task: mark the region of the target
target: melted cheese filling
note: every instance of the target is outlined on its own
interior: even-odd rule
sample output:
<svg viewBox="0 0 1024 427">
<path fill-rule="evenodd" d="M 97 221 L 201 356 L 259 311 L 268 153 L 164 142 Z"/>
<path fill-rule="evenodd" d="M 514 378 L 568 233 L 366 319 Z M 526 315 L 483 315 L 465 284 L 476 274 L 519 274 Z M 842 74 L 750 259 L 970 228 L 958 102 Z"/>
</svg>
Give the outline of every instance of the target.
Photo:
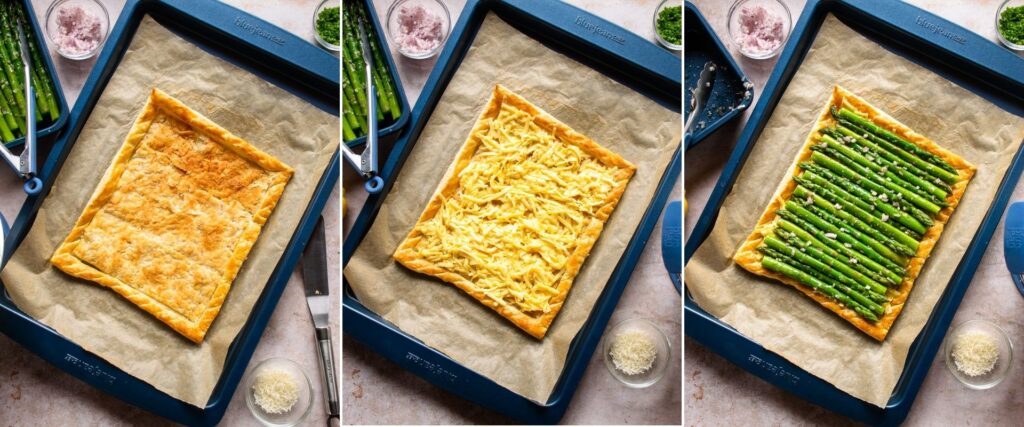
<svg viewBox="0 0 1024 427">
<path fill-rule="evenodd" d="M 478 136 L 481 142 L 469 163 L 458 176 L 459 187 L 450 198 L 445 198 L 436 216 L 418 226 L 422 236 L 414 250 L 425 259 L 448 271 L 461 275 L 493 299 L 506 302 L 529 316 L 536 317 L 551 310 L 551 298 L 558 294 L 557 287 L 580 236 L 617 186 L 615 178 L 620 169 L 606 164 L 535 124 L 531 115 L 504 103 L 499 113 Z"/>
</svg>

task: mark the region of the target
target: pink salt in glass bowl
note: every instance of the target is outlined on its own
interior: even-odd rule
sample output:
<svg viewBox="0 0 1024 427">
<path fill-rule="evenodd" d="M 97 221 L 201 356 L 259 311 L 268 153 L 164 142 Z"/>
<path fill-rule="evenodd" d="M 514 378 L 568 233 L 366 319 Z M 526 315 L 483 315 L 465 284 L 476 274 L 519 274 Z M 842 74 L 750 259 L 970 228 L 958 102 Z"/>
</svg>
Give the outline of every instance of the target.
<svg viewBox="0 0 1024 427">
<path fill-rule="evenodd" d="M 450 14 L 444 3 L 438 0 L 397 0 L 388 8 L 386 20 L 386 31 L 390 42 L 403 56 L 413 59 L 424 59 L 432 57 L 438 53 L 444 45 L 450 32 L 451 20 Z M 435 19 L 439 21 L 436 26 L 424 25 Z"/>
</svg>

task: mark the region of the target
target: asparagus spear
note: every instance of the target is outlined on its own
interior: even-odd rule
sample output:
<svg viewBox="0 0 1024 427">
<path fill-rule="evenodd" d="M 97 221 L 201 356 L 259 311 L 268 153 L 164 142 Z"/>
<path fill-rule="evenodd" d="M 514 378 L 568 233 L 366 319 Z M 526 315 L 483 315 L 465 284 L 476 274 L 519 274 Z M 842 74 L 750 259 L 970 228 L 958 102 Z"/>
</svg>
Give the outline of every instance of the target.
<svg viewBox="0 0 1024 427">
<path fill-rule="evenodd" d="M 757 248 L 763 255 L 785 262 L 800 271 L 834 288 L 852 299 L 858 304 L 871 311 L 880 314 L 885 311 L 881 305 L 889 301 L 885 295 L 876 293 L 869 288 L 855 282 L 851 285 L 842 279 L 849 279 L 839 274 L 840 279 L 829 275 L 802 261 L 816 262 L 820 264 L 817 260 L 803 256 L 798 252 L 793 253 L 781 251 L 766 245 L 762 245 Z"/>
<path fill-rule="evenodd" d="M 389 105 L 390 116 L 393 120 L 398 118 L 401 113 L 396 94 L 397 90 L 391 75 L 388 71 L 379 41 L 374 33 L 369 32 L 369 42 L 374 59 L 375 66 L 380 77 L 381 84 L 380 85 L 384 92 L 385 98 Z M 371 28 L 365 9 L 361 4 L 353 4 L 357 11 L 357 16 L 364 24 L 365 28 Z"/>
<path fill-rule="evenodd" d="M 916 186 L 912 185 L 890 171 L 884 170 L 883 167 L 877 164 L 852 148 L 845 145 L 841 142 L 836 140 L 827 134 L 820 135 L 822 146 L 812 147 L 826 150 L 830 150 L 848 158 L 853 161 L 859 166 L 868 170 L 874 175 L 898 186 L 909 192 L 913 193 L 919 197 L 926 198 L 936 204 L 945 203 L 943 199 L 934 196 Z"/>
<path fill-rule="evenodd" d="M 832 108 L 832 114 L 835 118 L 847 120 L 867 131 L 881 138 L 926 161 L 930 164 L 946 172 L 935 172 L 943 175 L 939 177 L 951 184 L 959 180 L 958 172 L 941 158 L 894 134 L 876 125 L 868 119 L 844 107 L 839 109 Z"/>
<path fill-rule="evenodd" d="M 342 121 L 343 133 L 343 137 L 345 141 L 351 140 L 356 138 L 356 136 L 353 132 L 349 125 L 349 121 L 347 119 Z"/>
<path fill-rule="evenodd" d="M 1 91 L 0 92 L 0 115 L 2 115 L 3 121 L 7 127 L 14 135 L 14 137 L 20 136 L 20 123 L 17 119 L 12 110 L 11 105 L 16 104 Z M 8 83 L 1 76 L 0 78 L 0 85 Z M 4 142 L 9 141 L 9 139 L 5 139 Z"/>
<path fill-rule="evenodd" d="M 938 203 L 934 200 L 920 196 L 913 192 L 902 187 L 891 181 L 879 176 L 869 169 L 858 164 L 840 153 L 834 151 L 827 147 L 814 146 L 810 148 L 816 152 L 812 154 L 812 160 L 839 174 L 844 176 L 866 187 L 876 191 L 878 187 L 883 187 L 897 194 L 898 199 L 904 199 L 933 215 L 938 213 L 946 203 L 944 202 Z"/>
<path fill-rule="evenodd" d="M 884 296 L 888 288 L 853 269 L 847 265 L 831 257 L 814 247 L 797 248 L 789 245 L 774 235 L 767 235 L 764 240 L 764 244 L 768 247 L 788 256 L 803 264 L 809 266 L 835 280 L 857 288 L 863 288 L 867 291 Z"/>
<path fill-rule="evenodd" d="M 355 117 L 349 104 L 349 100 L 345 97 L 343 100 L 343 114 L 344 124 L 348 127 L 346 127 L 353 136 L 345 139 L 347 140 L 355 138 L 354 129 L 359 129 L 359 120 Z"/>
<path fill-rule="evenodd" d="M 358 98 L 354 92 L 348 78 L 347 74 L 343 72 L 343 84 L 342 86 L 344 98 L 348 100 L 349 105 L 355 118 L 358 119 L 358 124 L 361 128 L 363 123 L 366 121 L 366 114 L 365 110 L 358 102 Z"/>
<path fill-rule="evenodd" d="M 911 184 L 919 187 L 938 198 L 945 199 L 951 190 L 949 186 L 943 181 L 930 175 L 911 164 L 907 163 L 902 159 L 861 136 L 862 135 L 871 135 L 864 133 L 859 135 L 853 130 L 844 126 L 840 126 L 832 130 L 832 136 L 838 140 L 842 138 L 859 146 L 875 155 L 874 160 L 886 170 L 894 172 L 898 176 Z M 932 178 L 934 182 L 929 181 Z"/>
<path fill-rule="evenodd" d="M 26 108 L 24 94 L 24 84 L 22 71 L 22 65 L 20 62 L 20 50 L 17 46 L 16 35 L 13 34 L 13 29 L 17 27 L 8 10 L 10 4 L 6 3 L 0 9 L 0 52 L 5 70 L 12 86 L 12 90 L 17 106 L 15 110 L 19 119 L 24 120 Z"/>
<path fill-rule="evenodd" d="M 878 241 L 850 227 L 840 227 L 825 219 L 818 217 L 815 213 L 792 201 L 788 201 L 785 205 L 785 209 L 778 211 L 786 219 L 788 215 L 797 216 L 793 221 L 800 225 L 802 221 L 806 221 L 807 225 L 811 226 L 826 233 L 836 234 L 836 239 L 845 246 L 849 245 L 849 247 L 863 254 L 872 260 L 880 264 L 894 274 L 890 277 L 899 278 L 906 272 L 903 268 L 908 262 L 907 258 L 896 253 Z"/>
<path fill-rule="evenodd" d="M 875 190 L 868 190 L 860 186 L 846 178 L 838 175 L 826 168 L 813 162 L 803 162 L 799 165 L 803 170 L 811 171 L 852 194 L 859 199 L 868 200 L 883 212 L 891 216 L 898 214 L 908 214 L 926 227 L 931 227 L 934 223 L 931 217 L 923 211 L 911 204 L 903 204 L 898 208 L 886 202 L 896 195 L 892 193 L 882 187 L 883 192 L 880 193 Z M 871 191 L 876 191 L 873 195 Z"/>
<path fill-rule="evenodd" d="M 877 322 L 878 318 L 875 313 L 865 308 L 857 303 L 849 297 L 830 286 L 790 265 L 769 256 L 762 257 L 762 265 L 767 269 L 789 277 L 826 295 L 830 296 L 872 322 Z"/>
<path fill-rule="evenodd" d="M 925 233 L 928 229 L 910 215 L 906 215 L 890 207 L 886 209 L 881 207 L 884 204 L 871 204 L 847 192 L 838 186 L 819 176 L 810 171 L 805 171 L 800 175 L 799 179 L 813 184 L 819 186 L 825 190 L 835 194 L 840 200 L 849 202 L 861 210 L 872 215 L 882 221 L 882 224 L 887 226 L 890 224 L 885 223 L 886 219 L 891 219 L 905 226 L 911 230 L 919 234 Z"/>
<path fill-rule="evenodd" d="M 26 31 L 26 35 L 36 81 L 38 82 L 37 91 L 43 93 L 42 97 L 46 104 L 46 109 L 51 121 L 55 121 L 60 115 L 60 111 L 54 93 L 54 87 L 48 73 L 46 71 L 38 42 L 35 38 L 35 34 L 31 31 Z M 19 18 L 26 29 L 30 28 L 28 22 L 24 8 L 13 6 L 17 9 Z"/>
<path fill-rule="evenodd" d="M 362 47 L 361 40 L 357 18 L 354 11 L 346 10 L 343 15 L 345 19 L 343 23 L 344 33 L 350 35 L 348 40 L 349 50 L 349 54 L 356 63 L 361 73 L 365 73 L 366 64 L 362 56 Z M 371 76 L 374 80 L 376 87 L 375 94 L 377 98 L 378 120 L 383 120 L 385 114 L 390 114 L 390 104 L 384 96 L 380 86 L 380 79 L 376 74 L 376 68 L 371 70 Z M 364 78 L 363 83 L 368 84 Z M 355 5 L 350 7 L 354 9 Z"/>
<path fill-rule="evenodd" d="M 0 137 L 2 137 L 4 142 L 8 142 L 16 138 L 15 137 L 11 130 L 8 126 L 5 120 L 0 120 Z M 2 108 L 6 114 L 10 114 L 5 104 Z"/>
<path fill-rule="evenodd" d="M 809 244 L 815 246 L 834 258 L 851 266 L 862 273 L 881 283 L 890 284 L 896 284 L 902 282 L 902 277 L 888 270 L 865 255 L 845 246 L 841 243 L 827 237 L 825 233 L 808 224 L 794 215 L 785 216 L 789 213 L 785 211 L 779 211 L 784 217 L 777 221 L 775 232 L 786 239 L 797 239 L 801 245 Z"/>
<path fill-rule="evenodd" d="M 793 195 L 798 198 L 811 200 L 813 205 L 842 220 L 844 225 L 848 225 L 884 243 L 896 252 L 906 256 L 913 256 L 918 248 L 918 242 L 914 239 L 890 225 L 885 223 L 825 190 L 812 184 L 802 183 L 794 190 Z"/>
</svg>

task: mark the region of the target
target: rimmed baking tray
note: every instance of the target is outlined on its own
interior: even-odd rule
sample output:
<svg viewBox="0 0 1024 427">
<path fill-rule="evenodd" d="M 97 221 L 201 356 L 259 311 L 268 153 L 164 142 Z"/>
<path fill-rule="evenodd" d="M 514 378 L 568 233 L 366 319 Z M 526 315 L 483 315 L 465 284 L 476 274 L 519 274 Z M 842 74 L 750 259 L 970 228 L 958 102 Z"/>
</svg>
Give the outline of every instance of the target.
<svg viewBox="0 0 1024 427">
<path fill-rule="evenodd" d="M 393 183 L 392 177 L 401 167 L 470 46 L 488 12 L 493 12 L 517 29 L 549 47 L 599 71 L 675 111 L 679 111 L 682 87 L 679 58 L 648 41 L 592 14 L 556 0 L 468 0 L 413 111 L 409 131 L 398 140 L 382 168 L 385 186 L 381 193 L 370 195 L 346 237 L 343 247 L 343 264 L 347 263 L 367 232 Z M 564 414 L 608 321 L 661 213 L 681 170 L 679 152 L 662 176 L 655 196 L 645 210 L 643 218 L 586 322 L 571 344 L 564 369 L 547 403 L 539 404 L 512 392 L 456 362 L 399 329 L 362 305 L 345 282 L 343 300 L 343 327 L 348 337 L 355 338 L 405 369 L 450 392 L 523 422 L 548 424 L 557 422 Z"/>
<path fill-rule="evenodd" d="M 395 62 L 388 44 L 389 40 L 385 32 L 385 25 L 378 16 L 371 0 L 361 0 L 368 12 L 371 23 L 381 47 L 391 78 L 396 88 L 396 94 L 399 98 L 399 106 L 402 111 L 398 119 L 390 122 L 381 123 L 382 127 L 378 131 L 379 138 L 386 140 L 392 139 L 400 134 L 409 123 L 410 109 Z M 366 143 L 366 135 L 347 141 L 343 142 L 352 148 Z"/>
<path fill-rule="evenodd" d="M 29 196 L 14 222 L 7 239 L 4 253 L 9 254 L 20 244 L 92 110 L 128 47 L 143 17 L 148 15 L 173 32 L 210 53 L 251 72 L 300 97 L 328 113 L 338 116 L 340 77 L 338 59 L 306 41 L 249 14 L 222 3 L 213 1 L 189 2 L 170 0 L 128 0 L 71 113 L 67 129 L 55 143 L 50 154 L 41 164 L 40 175 L 45 185 L 39 195 Z M 115 397 L 176 422 L 188 425 L 213 425 L 220 421 L 226 409 L 267 323 L 339 176 L 338 152 L 318 184 L 311 202 L 303 212 L 296 212 L 302 219 L 244 326 L 228 350 L 223 372 L 206 406 L 199 408 L 180 401 L 131 376 L 100 358 L 90 353 L 19 310 L 4 291 L 0 296 L 0 331 L 58 368 Z"/>
<path fill-rule="evenodd" d="M 737 117 L 750 105 L 753 98 L 754 89 L 736 62 L 697 7 L 688 0 L 685 4 L 684 23 L 684 79 L 685 85 L 683 111 L 686 118 L 690 113 L 691 91 L 696 83 L 704 64 L 709 60 L 719 65 L 711 95 L 692 133 L 684 137 L 687 151 L 729 121 Z"/>
<path fill-rule="evenodd" d="M 872 0 L 810 0 L 806 6 L 749 120 L 685 246 L 685 260 L 689 259 L 710 233 L 722 205 L 760 134 L 811 45 L 826 16 L 830 14 L 881 46 L 924 67 L 1017 115 L 1024 115 L 1024 61 L 995 43 L 926 11 L 902 2 L 880 2 Z M 687 295 L 685 302 L 685 333 L 742 368 L 779 387 L 818 405 L 868 424 L 897 425 L 905 419 L 941 344 L 944 336 L 1004 211 L 1024 167 L 1024 148 L 1015 155 L 982 222 L 930 317 L 910 349 L 904 369 L 887 405 L 880 408 L 855 398 L 762 347 L 703 310 Z"/>
<path fill-rule="evenodd" d="M 43 65 L 52 83 L 59 111 L 59 116 L 56 121 L 44 127 L 37 129 L 37 138 L 43 140 L 61 130 L 67 125 L 69 112 L 65 97 L 62 88 L 46 43 L 47 39 L 44 35 L 41 29 L 43 25 L 37 18 L 34 11 L 31 0 L 21 0 L 21 7 L 25 8 L 26 16 L 29 20 L 43 60 Z M 25 137 L 20 137 L 4 144 L 8 147 L 14 148 L 24 144 Z"/>
</svg>

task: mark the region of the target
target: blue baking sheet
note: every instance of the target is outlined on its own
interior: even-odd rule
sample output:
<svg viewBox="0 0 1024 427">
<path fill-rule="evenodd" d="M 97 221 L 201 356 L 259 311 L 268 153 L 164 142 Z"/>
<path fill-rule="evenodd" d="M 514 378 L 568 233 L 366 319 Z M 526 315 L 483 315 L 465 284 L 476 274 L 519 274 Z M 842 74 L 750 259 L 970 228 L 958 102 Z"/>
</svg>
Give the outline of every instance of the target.
<svg viewBox="0 0 1024 427">
<path fill-rule="evenodd" d="M 10 230 L 4 253 L 11 253 L 23 239 L 91 111 L 130 43 L 143 16 L 148 15 L 172 31 L 207 51 L 261 77 L 334 115 L 338 114 L 340 81 L 338 59 L 310 43 L 247 13 L 219 2 L 185 2 L 169 0 L 128 0 L 90 74 L 70 116 L 67 128 L 56 141 L 51 152 L 41 164 L 40 175 L 44 182 L 44 192 L 28 198 Z M 122 400 L 175 422 L 188 425 L 215 425 L 222 418 L 260 337 L 339 176 L 338 152 L 317 186 L 313 198 L 304 212 L 296 212 L 302 219 L 245 325 L 229 348 L 223 372 L 206 407 L 199 408 L 184 403 L 131 376 L 66 339 L 52 329 L 36 321 L 22 312 L 13 304 L 5 290 L 0 297 L 0 331 L 50 363 L 89 384 Z"/>
<path fill-rule="evenodd" d="M 830 14 L 884 48 L 920 65 L 1018 115 L 1024 115 L 1024 60 L 996 44 L 944 19 L 906 3 L 865 0 L 811 0 L 806 6 L 746 126 L 685 246 L 685 259 L 689 259 L 710 233 L 723 202 L 733 185 L 753 146 L 811 45 L 825 17 Z M 874 425 L 898 425 L 905 419 L 941 344 L 945 334 L 997 225 L 1024 167 L 1024 151 L 1018 151 L 999 186 L 997 194 L 947 287 L 923 329 L 911 347 L 903 372 L 887 405 L 880 408 L 852 397 L 757 344 L 703 310 L 687 295 L 685 302 L 685 333 L 734 363 L 767 381 L 809 401 L 858 421 Z"/>
<path fill-rule="evenodd" d="M 718 66 L 709 100 L 689 133 L 684 136 L 687 151 L 727 122 L 739 116 L 753 102 L 754 88 L 697 7 L 688 0 L 685 5 L 684 58 L 684 92 L 683 117 L 689 117 L 691 109 L 692 91 L 706 62 L 710 61 Z"/>
<path fill-rule="evenodd" d="M 393 183 L 393 176 L 400 168 L 470 46 L 487 13 L 493 12 L 517 29 L 549 47 L 599 71 L 674 111 L 680 112 L 682 86 L 680 59 L 646 40 L 592 14 L 556 0 L 469 0 L 463 10 L 413 110 L 409 129 L 399 140 L 383 165 L 381 173 L 386 182 L 381 194 L 370 195 L 346 237 L 343 250 L 343 262 L 347 263 L 367 232 Z M 587 321 L 571 345 L 563 372 L 548 401 L 541 403 L 531 401 L 466 368 L 399 329 L 359 303 L 345 282 L 343 301 L 343 326 L 348 338 L 355 338 L 405 369 L 454 394 L 526 423 L 555 423 L 563 416 L 618 300 L 679 175 L 681 168 L 681 160 L 677 155 L 662 177 L 655 196 L 645 208 L 644 217 Z"/>
</svg>

